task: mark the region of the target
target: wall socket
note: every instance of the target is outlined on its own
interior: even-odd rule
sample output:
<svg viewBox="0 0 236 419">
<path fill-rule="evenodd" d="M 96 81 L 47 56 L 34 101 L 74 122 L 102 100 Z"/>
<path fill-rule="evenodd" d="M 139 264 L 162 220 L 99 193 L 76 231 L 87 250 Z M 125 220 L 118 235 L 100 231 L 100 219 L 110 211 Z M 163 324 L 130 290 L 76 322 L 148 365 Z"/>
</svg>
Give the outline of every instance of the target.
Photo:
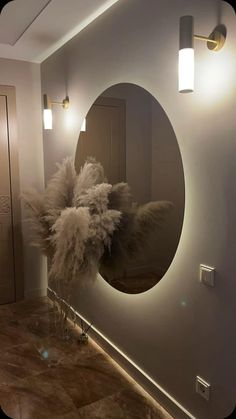
<svg viewBox="0 0 236 419">
<path fill-rule="evenodd" d="M 208 383 L 203 379 L 199 376 L 197 376 L 196 379 L 196 393 L 200 394 L 205 400 L 209 401 L 210 397 L 210 387 L 211 387 L 209 383 Z"/>
</svg>

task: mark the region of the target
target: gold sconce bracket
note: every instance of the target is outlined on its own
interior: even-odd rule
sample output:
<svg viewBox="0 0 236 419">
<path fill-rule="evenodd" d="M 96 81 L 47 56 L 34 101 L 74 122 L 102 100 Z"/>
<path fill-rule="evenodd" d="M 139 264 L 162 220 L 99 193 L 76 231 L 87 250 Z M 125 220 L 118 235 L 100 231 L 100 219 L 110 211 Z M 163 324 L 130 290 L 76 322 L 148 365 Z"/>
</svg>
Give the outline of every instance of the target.
<svg viewBox="0 0 236 419">
<path fill-rule="evenodd" d="M 61 105 L 64 109 L 68 109 L 69 107 L 69 98 L 67 95 L 64 100 L 62 102 L 54 101 L 50 101 L 50 98 L 47 99 L 49 100 L 51 105 Z"/>
<path fill-rule="evenodd" d="M 67 95 L 66 98 L 63 100 L 62 105 L 64 109 L 68 109 L 69 107 L 69 98 Z"/>
<path fill-rule="evenodd" d="M 207 42 L 207 46 L 209 50 L 214 51 L 219 51 L 224 45 L 226 38 L 226 27 L 223 25 L 218 25 L 209 36 L 210 37 L 206 37 L 198 35 L 194 35 L 194 37 L 195 39 Z"/>
</svg>

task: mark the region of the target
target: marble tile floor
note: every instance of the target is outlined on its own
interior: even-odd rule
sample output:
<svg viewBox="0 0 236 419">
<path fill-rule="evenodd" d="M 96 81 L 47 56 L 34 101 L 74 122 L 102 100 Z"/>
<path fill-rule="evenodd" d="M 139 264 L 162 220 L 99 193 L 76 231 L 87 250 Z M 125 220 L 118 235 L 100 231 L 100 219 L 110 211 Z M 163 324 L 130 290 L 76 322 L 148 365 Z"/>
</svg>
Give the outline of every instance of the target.
<svg viewBox="0 0 236 419">
<path fill-rule="evenodd" d="M 170 415 L 146 393 L 97 345 L 90 338 L 88 344 L 77 343 L 80 331 L 78 327 L 73 332 L 73 340 L 67 343 L 53 334 L 53 305 L 47 297 L 18 303 L 0 306 L 0 405 L 4 412 L 12 419 L 124 419 L 171 419 Z"/>
</svg>

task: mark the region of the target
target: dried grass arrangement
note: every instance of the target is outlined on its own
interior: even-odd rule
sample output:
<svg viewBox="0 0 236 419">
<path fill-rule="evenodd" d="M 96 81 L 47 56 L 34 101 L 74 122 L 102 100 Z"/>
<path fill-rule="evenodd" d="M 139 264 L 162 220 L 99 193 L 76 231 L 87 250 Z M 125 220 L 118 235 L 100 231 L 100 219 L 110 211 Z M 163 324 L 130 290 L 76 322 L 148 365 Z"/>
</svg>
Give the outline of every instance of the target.
<svg viewBox="0 0 236 419">
<path fill-rule="evenodd" d="M 54 282 L 54 287 L 61 298 L 69 302 L 71 286 L 74 281 L 81 282 L 90 278 L 95 278 L 99 268 L 108 275 L 115 269 L 122 269 L 128 260 L 132 258 L 147 241 L 150 230 L 162 223 L 172 204 L 164 201 L 152 202 L 133 209 L 130 191 L 128 183 L 120 183 L 113 185 L 107 183 L 102 165 L 91 158 L 86 161 L 79 174 L 75 173 L 73 158 L 65 158 L 62 163 L 57 165 L 57 171 L 48 183 L 45 191 L 41 193 L 35 190 L 26 191 L 23 195 L 24 203 L 27 209 L 28 219 L 32 228 L 32 244 L 38 246 L 49 259 L 50 263 L 49 280 Z M 67 315 L 64 309 L 58 308 L 61 313 L 60 328 L 64 331 Z"/>
</svg>

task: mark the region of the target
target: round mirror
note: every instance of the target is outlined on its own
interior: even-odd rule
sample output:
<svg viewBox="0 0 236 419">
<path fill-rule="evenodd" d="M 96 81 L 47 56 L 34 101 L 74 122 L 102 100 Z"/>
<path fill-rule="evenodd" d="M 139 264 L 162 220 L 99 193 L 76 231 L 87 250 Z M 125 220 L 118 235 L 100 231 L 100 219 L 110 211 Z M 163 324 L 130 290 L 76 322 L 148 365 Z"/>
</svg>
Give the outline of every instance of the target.
<svg viewBox="0 0 236 419">
<path fill-rule="evenodd" d="M 78 174 L 87 159 L 92 157 L 102 164 L 108 183 L 113 184 L 113 195 L 109 201 L 110 207 L 121 211 L 121 223 L 113 234 L 111 244 L 102 257 L 100 265 L 100 274 L 113 287 L 123 292 L 132 294 L 144 292 L 157 284 L 167 271 L 174 257 L 180 238 L 184 215 L 185 193 L 183 167 L 177 140 L 171 124 L 164 110 L 154 97 L 144 89 L 136 85 L 128 83 L 122 83 L 110 87 L 99 96 L 90 109 L 82 126 L 76 151 L 75 166 Z"/>
</svg>

